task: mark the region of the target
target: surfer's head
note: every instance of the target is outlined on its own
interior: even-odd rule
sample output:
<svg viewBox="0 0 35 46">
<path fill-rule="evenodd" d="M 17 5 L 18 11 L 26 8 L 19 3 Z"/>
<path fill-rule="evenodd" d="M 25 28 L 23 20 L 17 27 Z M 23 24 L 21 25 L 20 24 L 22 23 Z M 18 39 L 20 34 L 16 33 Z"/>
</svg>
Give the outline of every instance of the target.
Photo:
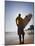
<svg viewBox="0 0 35 46">
<path fill-rule="evenodd" d="M 20 17 L 21 17 L 21 14 L 17 15 Z"/>
</svg>

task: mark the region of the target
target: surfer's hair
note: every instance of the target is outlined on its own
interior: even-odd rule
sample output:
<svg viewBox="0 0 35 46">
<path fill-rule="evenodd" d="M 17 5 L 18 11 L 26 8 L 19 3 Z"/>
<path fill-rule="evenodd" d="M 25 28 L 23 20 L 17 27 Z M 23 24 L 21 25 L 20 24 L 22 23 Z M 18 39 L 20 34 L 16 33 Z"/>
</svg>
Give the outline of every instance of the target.
<svg viewBox="0 0 35 46">
<path fill-rule="evenodd" d="M 20 18 L 21 14 L 19 14 L 19 16 Z"/>
</svg>

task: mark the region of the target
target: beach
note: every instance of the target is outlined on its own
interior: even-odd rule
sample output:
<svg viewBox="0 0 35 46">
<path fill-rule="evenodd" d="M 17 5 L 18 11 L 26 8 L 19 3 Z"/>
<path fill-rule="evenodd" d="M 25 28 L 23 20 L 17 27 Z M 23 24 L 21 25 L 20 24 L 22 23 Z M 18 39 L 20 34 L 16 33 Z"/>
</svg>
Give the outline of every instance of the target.
<svg viewBox="0 0 35 46">
<path fill-rule="evenodd" d="M 5 32 L 5 44 L 8 45 L 19 45 L 19 37 L 17 33 L 15 32 Z M 33 44 L 34 42 L 34 35 L 33 34 L 29 34 L 25 33 L 24 37 L 24 44 Z M 23 39 L 21 39 L 22 40 L 23 42 Z M 22 37 L 22 36 L 21 35 L 21 37 Z"/>
</svg>

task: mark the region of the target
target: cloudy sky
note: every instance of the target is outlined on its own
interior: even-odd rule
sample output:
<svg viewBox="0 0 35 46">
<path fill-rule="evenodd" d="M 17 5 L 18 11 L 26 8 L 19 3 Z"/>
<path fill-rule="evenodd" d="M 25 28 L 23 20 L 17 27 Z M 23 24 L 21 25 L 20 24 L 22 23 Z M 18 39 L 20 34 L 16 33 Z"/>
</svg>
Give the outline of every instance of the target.
<svg viewBox="0 0 35 46">
<path fill-rule="evenodd" d="M 10 3 L 10 1 L 6 1 L 5 4 L 5 13 L 6 25 L 6 30 L 4 31 L 9 32 L 16 32 L 17 30 L 16 21 L 15 23 L 16 17 L 17 17 L 19 13 L 21 13 L 21 17 L 24 18 L 27 14 L 31 13 L 33 15 L 33 3 L 29 3 L 28 1 L 28 3 L 24 2 L 15 2 L 11 1 Z M 25 29 L 27 29 L 32 23 L 33 25 L 33 16 L 32 18 L 29 23 L 26 27 Z"/>
</svg>

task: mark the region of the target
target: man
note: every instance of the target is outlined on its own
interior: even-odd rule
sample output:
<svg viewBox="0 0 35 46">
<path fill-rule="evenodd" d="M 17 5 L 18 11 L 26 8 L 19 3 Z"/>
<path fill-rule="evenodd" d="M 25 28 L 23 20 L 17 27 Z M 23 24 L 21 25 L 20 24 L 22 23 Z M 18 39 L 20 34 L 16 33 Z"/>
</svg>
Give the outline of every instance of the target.
<svg viewBox="0 0 35 46">
<path fill-rule="evenodd" d="M 20 43 L 21 45 L 21 34 L 23 37 L 23 44 L 24 42 L 24 34 L 23 27 L 24 29 L 23 22 L 23 18 L 22 20 L 21 15 L 20 13 L 16 19 L 16 23 L 18 28 L 18 32 Z"/>
</svg>

